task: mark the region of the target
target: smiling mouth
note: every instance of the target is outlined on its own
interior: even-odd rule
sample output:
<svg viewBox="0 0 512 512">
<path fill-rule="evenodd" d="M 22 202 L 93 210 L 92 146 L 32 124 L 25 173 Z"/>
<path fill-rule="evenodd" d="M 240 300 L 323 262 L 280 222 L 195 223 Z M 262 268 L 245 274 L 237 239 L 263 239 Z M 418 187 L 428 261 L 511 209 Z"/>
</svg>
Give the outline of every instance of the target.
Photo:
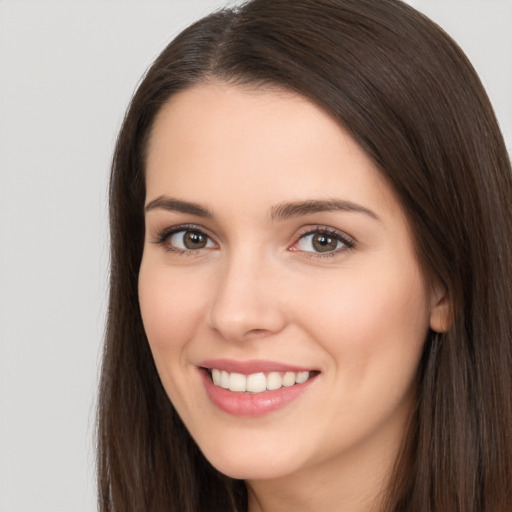
<svg viewBox="0 0 512 512">
<path fill-rule="evenodd" d="M 318 371 L 305 371 L 295 372 L 291 371 L 283 372 L 260 372 L 247 375 L 213 368 L 206 368 L 211 380 L 215 386 L 238 393 L 247 393 L 254 394 L 277 390 L 283 387 L 290 387 L 304 383 L 318 374 Z"/>
</svg>

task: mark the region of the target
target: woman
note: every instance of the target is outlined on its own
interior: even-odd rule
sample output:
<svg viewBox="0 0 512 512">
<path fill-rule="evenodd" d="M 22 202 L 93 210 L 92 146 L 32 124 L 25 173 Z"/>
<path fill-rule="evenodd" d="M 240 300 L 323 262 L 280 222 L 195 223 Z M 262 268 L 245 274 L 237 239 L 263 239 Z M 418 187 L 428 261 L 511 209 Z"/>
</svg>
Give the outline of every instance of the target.
<svg viewBox="0 0 512 512">
<path fill-rule="evenodd" d="M 512 189 L 510 163 L 491 107 L 476 74 L 460 50 L 437 26 L 403 3 L 393 0 L 254 0 L 239 8 L 215 13 L 189 27 L 166 48 L 146 74 L 128 109 L 114 156 L 110 202 L 112 249 L 111 294 L 99 407 L 99 483 L 101 510 L 250 511 L 424 511 L 503 512 L 512 501 L 511 304 L 512 298 Z"/>
</svg>

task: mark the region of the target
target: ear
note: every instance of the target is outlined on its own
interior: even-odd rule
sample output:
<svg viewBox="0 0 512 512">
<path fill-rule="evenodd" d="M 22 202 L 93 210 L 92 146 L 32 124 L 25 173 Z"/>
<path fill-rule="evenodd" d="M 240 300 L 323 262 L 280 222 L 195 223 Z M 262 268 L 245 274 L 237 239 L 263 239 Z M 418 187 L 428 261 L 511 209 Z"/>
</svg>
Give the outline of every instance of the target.
<svg viewBox="0 0 512 512">
<path fill-rule="evenodd" d="M 444 287 L 436 285 L 432 292 L 430 318 L 430 328 L 434 331 L 440 333 L 446 332 L 450 328 L 452 319 L 450 299 Z"/>
</svg>

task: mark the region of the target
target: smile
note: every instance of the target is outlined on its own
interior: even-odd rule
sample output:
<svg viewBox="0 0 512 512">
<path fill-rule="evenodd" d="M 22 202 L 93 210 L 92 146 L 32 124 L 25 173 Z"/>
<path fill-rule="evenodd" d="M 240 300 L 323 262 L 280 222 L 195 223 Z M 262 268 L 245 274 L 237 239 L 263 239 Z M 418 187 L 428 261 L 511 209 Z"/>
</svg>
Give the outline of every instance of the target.
<svg viewBox="0 0 512 512">
<path fill-rule="evenodd" d="M 213 368 L 209 370 L 210 376 L 214 385 L 234 392 L 255 394 L 264 392 L 277 390 L 283 387 L 289 387 L 306 382 L 309 379 L 312 372 L 307 371 L 293 372 L 295 371 L 279 372 L 271 372 L 267 373 L 261 372 L 246 375 L 239 373 Z"/>
<path fill-rule="evenodd" d="M 256 417 L 268 414 L 282 408 L 295 401 L 309 389 L 320 374 L 319 370 L 307 370 L 303 368 L 291 367 L 285 364 L 260 361 L 240 362 L 225 360 L 212 360 L 199 365 L 200 375 L 207 395 L 212 404 L 222 411 L 231 415 Z"/>
</svg>

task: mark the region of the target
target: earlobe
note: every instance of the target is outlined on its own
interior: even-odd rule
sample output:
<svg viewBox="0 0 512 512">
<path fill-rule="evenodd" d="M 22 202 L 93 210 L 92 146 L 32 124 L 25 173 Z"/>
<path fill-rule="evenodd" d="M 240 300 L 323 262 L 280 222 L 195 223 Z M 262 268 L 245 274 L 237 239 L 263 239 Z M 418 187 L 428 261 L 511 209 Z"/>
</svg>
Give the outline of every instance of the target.
<svg viewBox="0 0 512 512">
<path fill-rule="evenodd" d="M 451 325 L 451 303 L 447 292 L 443 289 L 437 288 L 433 293 L 433 302 L 430 315 L 430 328 L 434 331 L 440 333 L 448 331 Z"/>
</svg>

